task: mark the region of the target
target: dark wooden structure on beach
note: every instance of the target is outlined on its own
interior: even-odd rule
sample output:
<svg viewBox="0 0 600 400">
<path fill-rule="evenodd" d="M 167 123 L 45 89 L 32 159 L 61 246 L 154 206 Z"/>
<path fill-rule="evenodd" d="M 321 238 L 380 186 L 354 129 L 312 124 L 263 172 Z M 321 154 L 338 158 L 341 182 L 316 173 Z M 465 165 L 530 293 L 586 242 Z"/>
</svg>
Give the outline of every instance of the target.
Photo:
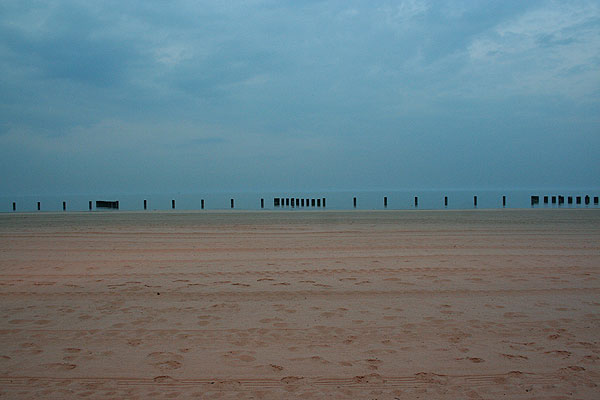
<svg viewBox="0 0 600 400">
<path fill-rule="evenodd" d="M 111 209 L 119 209 L 119 201 L 96 201 L 96 208 Z"/>
</svg>

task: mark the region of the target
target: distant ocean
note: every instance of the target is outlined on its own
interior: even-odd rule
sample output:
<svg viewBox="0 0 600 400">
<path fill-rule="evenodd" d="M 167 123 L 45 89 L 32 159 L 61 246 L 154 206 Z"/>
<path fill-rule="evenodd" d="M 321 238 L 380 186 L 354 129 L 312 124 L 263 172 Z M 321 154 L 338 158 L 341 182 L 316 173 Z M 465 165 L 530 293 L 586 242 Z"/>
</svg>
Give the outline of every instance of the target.
<svg viewBox="0 0 600 400">
<path fill-rule="evenodd" d="M 159 194 L 110 194 L 47 196 L 0 196 L 0 212 L 13 212 L 13 202 L 17 212 L 38 212 L 36 203 L 40 202 L 40 211 L 63 211 L 63 201 L 67 211 L 89 211 L 89 201 L 92 201 L 92 211 L 106 210 L 96 207 L 96 201 L 119 201 L 119 211 L 143 211 L 144 200 L 147 200 L 147 210 L 172 210 L 172 201 L 175 200 L 175 210 L 199 210 L 204 199 L 204 210 L 230 210 L 232 198 L 235 210 L 261 210 L 261 199 L 264 199 L 264 210 L 315 210 L 319 209 L 334 210 L 408 210 L 421 209 L 425 210 L 460 209 L 503 209 L 503 196 L 507 196 L 505 208 L 531 208 L 531 196 L 540 196 L 539 204 L 534 208 L 600 208 L 593 198 L 599 197 L 600 189 L 562 190 L 551 189 L 547 190 L 444 190 L 360 191 L 271 192 L 189 193 Z M 274 206 L 274 198 L 305 199 L 305 206 Z M 306 206 L 307 199 L 321 199 L 326 198 L 326 207 Z M 564 196 L 564 203 L 559 205 L 558 196 Z M 585 205 L 585 196 L 590 196 L 590 203 Z M 577 196 L 581 196 L 581 203 L 577 205 Z M 572 204 L 567 203 L 570 195 L 573 199 Z M 548 203 L 544 204 L 544 196 L 548 196 Z M 556 196 L 556 202 L 552 203 L 552 196 Z M 477 196 L 477 205 L 474 204 L 474 196 Z M 383 202 L 387 196 L 387 208 Z M 414 205 L 416 196 L 419 204 Z M 448 198 L 446 207 L 444 197 Z M 356 207 L 353 206 L 356 197 Z"/>
</svg>

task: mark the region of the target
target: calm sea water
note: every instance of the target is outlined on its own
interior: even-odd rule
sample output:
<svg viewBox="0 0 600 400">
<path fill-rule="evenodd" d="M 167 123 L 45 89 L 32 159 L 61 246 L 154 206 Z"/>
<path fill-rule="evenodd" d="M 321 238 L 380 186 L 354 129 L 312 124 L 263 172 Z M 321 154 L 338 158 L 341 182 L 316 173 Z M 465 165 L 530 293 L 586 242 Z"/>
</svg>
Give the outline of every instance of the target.
<svg viewBox="0 0 600 400">
<path fill-rule="evenodd" d="M 66 211 L 89 211 L 89 201 L 92 201 L 92 210 L 96 211 L 95 200 L 119 201 L 119 211 L 142 211 L 144 200 L 147 200 L 147 210 L 171 210 L 174 199 L 176 210 L 200 210 L 204 199 L 204 210 L 231 210 L 231 199 L 234 199 L 235 210 L 260 210 L 263 198 L 265 210 L 292 210 L 323 209 L 323 207 L 307 207 L 305 202 L 305 207 L 274 206 L 274 198 L 326 199 L 326 210 L 354 210 L 353 200 L 356 196 L 356 210 L 398 210 L 421 209 L 429 210 L 448 209 L 496 209 L 503 208 L 502 197 L 506 195 L 506 208 L 531 208 L 531 195 L 540 195 L 540 204 L 534 208 L 599 208 L 599 204 L 594 204 L 594 197 L 599 196 L 600 189 L 583 190 L 426 190 L 404 191 L 354 191 L 292 192 L 273 192 L 251 193 L 246 192 L 216 193 L 139 194 L 134 195 L 126 194 L 75 195 L 57 196 L 0 196 L 0 212 L 13 212 L 13 202 L 16 203 L 16 212 L 37 212 L 37 202 L 40 202 L 41 211 L 63 211 L 63 202 L 66 202 Z M 552 196 L 565 196 L 565 204 L 552 203 Z M 586 195 L 590 195 L 590 203 L 586 205 L 584 199 Z M 567 196 L 573 196 L 573 203 L 568 205 Z M 543 196 L 549 196 L 548 204 L 544 204 Z M 581 196 L 581 204 L 576 204 L 576 196 Z M 447 195 L 448 205 L 444 205 L 444 199 Z M 477 196 L 477 206 L 474 205 L 474 196 Z M 387 197 L 387 208 L 384 204 L 384 197 Z M 418 197 L 418 205 L 415 207 L 415 197 Z"/>
</svg>

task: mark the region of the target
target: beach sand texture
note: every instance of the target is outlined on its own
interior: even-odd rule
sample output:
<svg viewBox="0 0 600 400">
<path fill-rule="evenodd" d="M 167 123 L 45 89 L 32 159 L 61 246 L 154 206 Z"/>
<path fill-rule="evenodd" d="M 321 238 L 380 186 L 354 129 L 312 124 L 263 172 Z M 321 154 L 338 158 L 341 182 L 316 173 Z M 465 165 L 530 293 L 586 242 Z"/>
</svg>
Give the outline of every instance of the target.
<svg viewBox="0 0 600 400">
<path fill-rule="evenodd" d="M 128 398 L 249 398 L 458 399 L 600 398 L 600 210 L 475 210 L 471 211 L 286 212 L 152 212 L 0 214 L 0 397 L 13 399 Z"/>
</svg>

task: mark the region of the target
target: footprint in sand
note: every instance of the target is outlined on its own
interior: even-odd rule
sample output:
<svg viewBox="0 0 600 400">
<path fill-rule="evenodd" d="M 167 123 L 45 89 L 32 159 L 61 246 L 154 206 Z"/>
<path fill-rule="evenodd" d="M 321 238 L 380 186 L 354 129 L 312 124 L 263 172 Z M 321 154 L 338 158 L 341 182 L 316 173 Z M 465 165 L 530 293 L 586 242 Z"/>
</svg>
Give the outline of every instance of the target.
<svg viewBox="0 0 600 400">
<path fill-rule="evenodd" d="M 77 366 L 76 364 L 64 363 L 50 363 L 48 364 L 43 364 L 42 366 L 50 370 L 59 371 L 66 371 L 71 370 L 76 368 Z"/>
<path fill-rule="evenodd" d="M 73 354 L 79 353 L 82 350 L 78 348 L 65 348 L 64 347 L 63 352 Z"/>
<path fill-rule="evenodd" d="M 175 353 L 167 352 L 154 352 L 147 355 L 147 359 L 149 359 L 149 363 L 153 366 L 159 369 L 164 371 L 178 369 L 182 367 L 183 356 Z"/>
</svg>

